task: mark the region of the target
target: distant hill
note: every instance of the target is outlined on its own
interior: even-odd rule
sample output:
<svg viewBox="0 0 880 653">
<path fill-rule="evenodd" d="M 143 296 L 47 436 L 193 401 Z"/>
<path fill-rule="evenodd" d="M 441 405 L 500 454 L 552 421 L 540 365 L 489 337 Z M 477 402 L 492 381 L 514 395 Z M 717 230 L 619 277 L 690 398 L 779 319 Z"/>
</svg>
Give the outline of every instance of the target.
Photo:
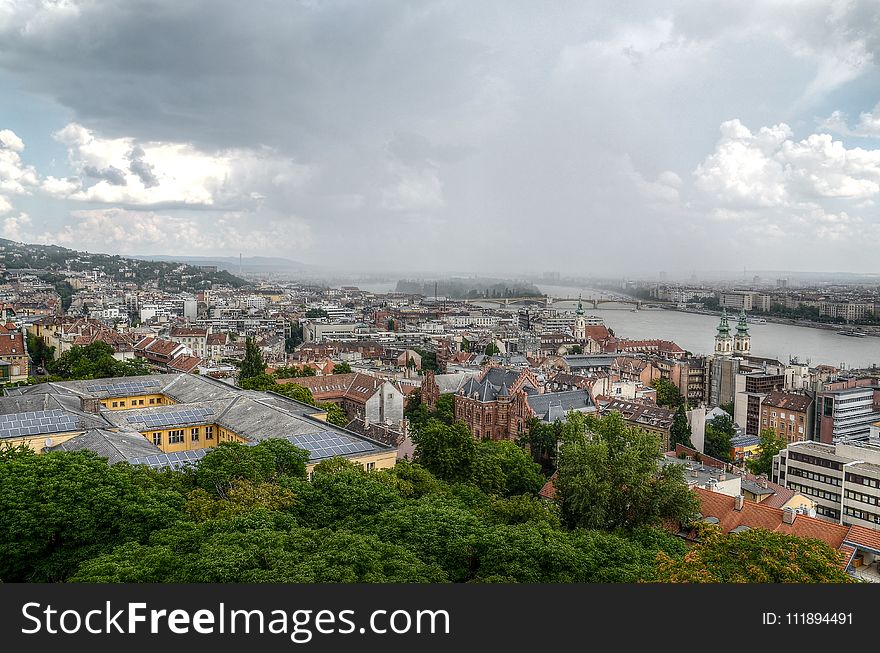
<svg viewBox="0 0 880 653">
<path fill-rule="evenodd" d="M 243 257 L 240 261 L 239 257 L 229 257 L 155 255 L 133 256 L 133 258 L 149 261 L 160 261 L 167 262 L 174 261 L 196 266 L 215 266 L 219 269 L 228 271 L 232 273 L 238 273 L 240 268 L 242 274 L 289 273 L 312 273 L 319 272 L 318 268 L 289 259 L 278 257 L 263 257 L 259 256 Z"/>
<path fill-rule="evenodd" d="M 54 245 L 25 244 L 0 238 L 0 264 L 4 265 L 7 271 L 18 269 L 28 269 L 41 276 L 55 277 L 64 270 L 79 271 L 100 270 L 118 283 L 131 282 L 141 285 L 156 281 L 160 289 L 171 292 L 188 291 L 192 292 L 218 285 L 237 287 L 248 285 L 247 281 L 224 270 L 212 272 L 201 269 L 196 265 L 212 265 L 208 263 L 193 265 L 170 261 L 151 261 L 121 256 L 77 251 Z"/>
</svg>

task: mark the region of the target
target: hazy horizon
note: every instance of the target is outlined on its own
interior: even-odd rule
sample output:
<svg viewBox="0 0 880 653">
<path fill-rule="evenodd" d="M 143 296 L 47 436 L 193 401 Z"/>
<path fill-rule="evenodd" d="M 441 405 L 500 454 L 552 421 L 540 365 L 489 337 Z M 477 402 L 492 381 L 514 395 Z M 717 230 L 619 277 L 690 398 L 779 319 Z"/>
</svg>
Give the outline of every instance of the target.
<svg viewBox="0 0 880 653">
<path fill-rule="evenodd" d="M 880 3 L 869 1 L 679 0 L 671 3 L 561 2 L 557 3 L 429 1 L 414 6 L 383 0 L 364 4 L 350 0 L 244 3 L 167 0 L 118 3 L 107 0 L 0 2 L 0 237 L 131 256 L 268 256 L 344 271 L 462 270 L 494 276 L 559 274 L 679 279 L 756 270 L 816 274 L 879 273 L 880 225 Z"/>
</svg>

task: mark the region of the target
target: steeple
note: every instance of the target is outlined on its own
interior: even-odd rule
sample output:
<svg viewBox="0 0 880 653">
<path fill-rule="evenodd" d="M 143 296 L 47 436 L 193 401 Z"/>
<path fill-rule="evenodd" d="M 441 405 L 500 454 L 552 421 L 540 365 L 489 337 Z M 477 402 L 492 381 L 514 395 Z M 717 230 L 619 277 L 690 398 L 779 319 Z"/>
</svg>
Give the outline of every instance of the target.
<svg viewBox="0 0 880 653">
<path fill-rule="evenodd" d="M 582 315 L 584 314 L 584 310 L 582 304 L 582 298 L 580 294 L 579 295 L 578 303 L 576 313 L 578 315 Z"/>
<path fill-rule="evenodd" d="M 730 327 L 728 323 L 728 317 L 725 308 L 722 308 L 722 313 L 720 322 L 717 328 L 718 333 L 715 337 L 715 355 L 722 356 L 728 356 L 732 354 L 734 347 L 733 339 L 730 333 Z"/>
<path fill-rule="evenodd" d="M 750 338 L 746 315 L 743 308 L 739 315 L 736 332 L 734 339 L 734 345 L 733 352 L 735 356 L 741 356 L 745 357 L 750 355 Z"/>
</svg>

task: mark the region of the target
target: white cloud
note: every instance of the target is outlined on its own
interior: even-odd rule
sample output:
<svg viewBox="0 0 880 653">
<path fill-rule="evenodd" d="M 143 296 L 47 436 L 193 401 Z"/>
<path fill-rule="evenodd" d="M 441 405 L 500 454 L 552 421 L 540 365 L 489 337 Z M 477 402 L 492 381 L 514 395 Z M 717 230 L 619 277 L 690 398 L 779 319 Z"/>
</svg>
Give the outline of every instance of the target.
<svg viewBox="0 0 880 653">
<path fill-rule="evenodd" d="M 38 183 L 37 173 L 32 166 L 24 165 L 19 154 L 24 150 L 24 143 L 15 133 L 8 129 L 0 130 L 0 191 L 20 195 L 28 194 L 30 188 Z"/>
<path fill-rule="evenodd" d="M 820 127 L 845 135 L 869 138 L 880 138 L 880 102 L 871 111 L 861 112 L 857 124 L 851 128 L 848 125 L 848 118 L 846 114 L 839 110 L 834 111 L 829 117 L 820 122 Z"/>
<path fill-rule="evenodd" d="M 12 205 L 6 197 L 0 195 L 0 214 L 6 213 L 12 210 Z"/>
<path fill-rule="evenodd" d="M 261 197 L 260 189 L 267 187 L 301 188 L 312 176 L 314 170 L 265 148 L 226 150 L 208 154 L 186 143 L 154 142 L 140 143 L 129 137 L 104 138 L 76 123 L 70 123 L 54 135 L 57 140 L 67 146 L 69 163 L 80 179 L 74 189 L 71 180 L 47 179 L 43 189 L 56 197 L 99 203 L 137 205 L 176 204 L 199 206 L 219 206 L 234 205 Z"/>
<path fill-rule="evenodd" d="M 19 242 L 32 242 L 32 238 L 30 233 L 31 223 L 30 217 L 25 213 L 21 213 L 16 216 L 9 216 L 2 219 L 2 227 L 0 227 L 0 232 L 3 238 Z"/>
<path fill-rule="evenodd" d="M 880 150 L 850 149 L 827 134 L 813 134 L 799 141 L 794 140 L 791 129 L 783 123 L 753 133 L 737 119 L 721 124 L 721 137 L 714 150 L 694 171 L 696 187 L 705 194 L 706 200 L 731 208 L 780 207 L 794 207 L 821 199 L 866 200 L 880 194 Z"/>
</svg>

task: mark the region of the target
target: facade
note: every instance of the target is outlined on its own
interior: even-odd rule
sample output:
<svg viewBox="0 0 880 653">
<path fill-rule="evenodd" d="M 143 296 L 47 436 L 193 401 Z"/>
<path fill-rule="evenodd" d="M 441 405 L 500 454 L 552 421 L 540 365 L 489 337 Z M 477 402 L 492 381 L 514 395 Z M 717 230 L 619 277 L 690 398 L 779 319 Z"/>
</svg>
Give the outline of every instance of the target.
<svg viewBox="0 0 880 653">
<path fill-rule="evenodd" d="M 278 383 L 293 383 L 310 390 L 315 400 L 319 402 L 332 402 L 338 404 L 350 420 L 360 420 L 368 424 L 391 424 L 399 427 L 404 419 L 404 395 L 394 383 L 380 378 L 357 372 L 343 374 L 332 374 L 324 376 L 300 377 L 289 379 L 279 379 Z"/>
<path fill-rule="evenodd" d="M 526 394 L 538 394 L 539 381 L 530 371 L 510 371 L 496 367 L 490 367 L 479 376 L 466 382 L 454 396 L 454 415 L 456 420 L 465 422 L 476 439 L 512 440 L 525 432 L 533 413 L 526 399 Z"/>
<path fill-rule="evenodd" d="M 170 330 L 169 340 L 185 345 L 194 355 L 203 358 L 208 358 L 208 348 L 207 343 L 209 332 L 208 327 L 191 327 L 175 326 Z"/>
<path fill-rule="evenodd" d="M 614 399 L 601 405 L 600 411 L 603 415 L 612 412 L 618 412 L 628 424 L 655 433 L 661 438 L 661 451 L 668 451 L 670 447 L 670 431 L 675 416 L 675 412 L 655 405 L 618 399 Z"/>
<path fill-rule="evenodd" d="M 11 324 L 7 326 L 0 325 L 0 366 L 2 370 L 0 374 L 1 381 L 11 383 L 27 381 L 29 373 L 29 359 L 26 340 L 24 332 L 11 328 Z"/>
<path fill-rule="evenodd" d="M 861 386 L 854 385 L 834 390 L 827 390 L 817 393 L 815 404 L 815 434 L 813 439 L 825 443 L 864 441 L 868 440 L 870 435 L 870 425 L 880 419 L 880 412 L 877 407 L 880 389 L 877 385 Z"/>
<path fill-rule="evenodd" d="M 789 443 L 807 440 L 813 431 L 813 399 L 809 395 L 788 393 L 783 391 L 772 391 L 764 399 L 761 406 L 760 425 L 761 430 L 769 428 L 775 431 L 779 437 L 783 438 Z"/>
<path fill-rule="evenodd" d="M 771 392 L 784 389 L 785 379 L 784 374 L 773 374 L 756 371 L 738 374 L 735 379 L 734 419 L 737 424 L 744 427 L 746 435 L 758 436 L 760 432 L 761 406 L 766 396 Z"/>
<path fill-rule="evenodd" d="M 880 531 L 880 447 L 868 444 L 828 444 L 816 442 L 797 442 L 789 445 L 774 458 L 772 480 L 808 496 L 816 501 L 818 514 L 847 525 L 856 525 Z"/>
</svg>

